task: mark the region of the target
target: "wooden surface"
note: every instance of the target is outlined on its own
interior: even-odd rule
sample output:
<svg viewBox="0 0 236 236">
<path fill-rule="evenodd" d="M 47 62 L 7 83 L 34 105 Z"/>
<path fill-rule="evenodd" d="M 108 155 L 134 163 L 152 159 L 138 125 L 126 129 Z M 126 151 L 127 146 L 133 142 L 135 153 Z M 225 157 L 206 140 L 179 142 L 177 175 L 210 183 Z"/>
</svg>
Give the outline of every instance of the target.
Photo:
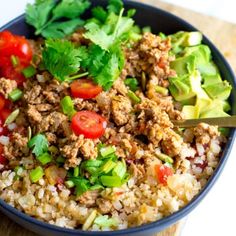
<svg viewBox="0 0 236 236">
<path fill-rule="evenodd" d="M 164 3 L 157 0 L 136 0 L 149 4 L 154 5 L 160 8 L 164 9 L 181 17 L 185 19 L 195 26 L 200 30 L 213 41 L 220 50 L 226 57 L 232 66 L 236 73 L 236 25 L 219 20 L 213 17 L 206 16 L 187 10 L 183 8 Z M 0 236 L 32 236 L 36 233 L 32 233 L 21 227 L 11 221 L 5 216 L 0 213 L 1 224 L 0 225 Z M 179 236 L 183 223 L 181 222 L 158 234 L 155 236 Z"/>
</svg>

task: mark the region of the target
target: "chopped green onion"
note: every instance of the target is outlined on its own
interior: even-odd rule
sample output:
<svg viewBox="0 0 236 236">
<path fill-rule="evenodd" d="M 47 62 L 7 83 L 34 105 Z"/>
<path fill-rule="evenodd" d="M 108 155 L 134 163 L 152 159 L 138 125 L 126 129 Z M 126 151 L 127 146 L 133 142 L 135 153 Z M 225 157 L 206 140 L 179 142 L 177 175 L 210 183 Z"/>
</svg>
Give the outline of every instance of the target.
<svg viewBox="0 0 236 236">
<path fill-rule="evenodd" d="M 156 92 L 166 96 L 168 95 L 168 89 L 160 86 L 156 86 L 155 88 Z"/>
<path fill-rule="evenodd" d="M 94 224 L 97 224 L 98 226 L 107 228 L 113 226 L 117 226 L 118 222 L 117 220 L 113 218 L 109 218 L 108 215 L 101 215 L 99 216 L 95 219 Z"/>
<path fill-rule="evenodd" d="M 160 153 L 156 154 L 157 157 L 164 162 L 166 162 L 172 164 L 174 162 L 172 158 L 167 155 L 162 153 Z"/>
<path fill-rule="evenodd" d="M 135 92 L 138 88 L 138 82 L 136 78 L 127 78 L 124 82 L 126 86 L 128 86 L 131 91 Z"/>
<path fill-rule="evenodd" d="M 41 162 L 43 166 L 44 165 L 45 165 L 51 162 L 52 161 L 52 157 L 49 153 L 45 153 L 37 157 L 37 160 Z"/>
<path fill-rule="evenodd" d="M 28 67 L 22 70 L 23 75 L 27 78 L 29 78 L 35 75 L 36 73 L 36 69 L 32 66 L 28 66 Z"/>
<path fill-rule="evenodd" d="M 17 109 L 11 113 L 7 118 L 4 124 L 7 125 L 8 125 L 15 121 L 20 112 L 20 111 L 21 110 Z"/>
<path fill-rule="evenodd" d="M 65 181 L 65 185 L 69 188 L 73 188 L 75 185 L 73 181 L 69 180 L 67 181 Z"/>
<path fill-rule="evenodd" d="M 65 158 L 63 156 L 59 156 L 56 160 L 56 162 L 60 164 L 64 164 L 65 162 Z"/>
<path fill-rule="evenodd" d="M 103 186 L 99 184 L 95 184 L 94 186 L 90 187 L 90 190 L 100 190 L 105 188 Z"/>
<path fill-rule="evenodd" d="M 168 37 L 164 34 L 164 33 L 160 32 L 159 35 L 163 41 L 164 40 Z"/>
<path fill-rule="evenodd" d="M 127 96 L 128 94 L 128 96 L 133 102 L 137 104 L 140 103 L 141 103 L 141 99 L 133 92 L 132 91 L 128 91 Z"/>
<path fill-rule="evenodd" d="M 79 175 L 79 167 L 78 166 L 74 168 L 73 175 L 74 177 L 78 177 Z"/>
<path fill-rule="evenodd" d="M 60 103 L 62 110 L 64 114 L 70 116 L 68 117 L 72 117 L 76 112 L 74 108 L 74 104 L 70 96 L 65 96 L 61 101 Z"/>
<path fill-rule="evenodd" d="M 101 182 L 104 186 L 109 187 L 117 187 L 121 186 L 122 183 L 120 178 L 117 176 L 104 176 L 106 175 L 102 176 L 101 175 L 100 180 Z"/>
<path fill-rule="evenodd" d="M 122 179 L 124 178 L 126 171 L 126 167 L 123 162 L 118 162 L 115 168 L 113 169 L 112 174 L 114 176 L 118 176 Z"/>
<path fill-rule="evenodd" d="M 103 147 L 100 149 L 100 153 L 102 157 L 105 157 L 110 155 L 111 154 L 115 153 L 116 149 L 114 146 L 109 146 L 107 147 Z"/>
<path fill-rule="evenodd" d="M 99 172 L 101 173 L 105 173 L 106 174 L 110 172 L 116 165 L 116 163 L 111 160 L 107 160 L 109 161 L 105 162 L 105 164 L 101 167 Z"/>
<path fill-rule="evenodd" d="M 74 182 L 76 187 L 75 192 L 76 192 L 76 196 L 80 196 L 81 195 L 87 191 L 89 190 L 90 184 L 89 186 L 89 181 L 85 179 L 81 179 L 81 181 L 76 183 Z"/>
<path fill-rule="evenodd" d="M 151 27 L 149 26 L 147 26 L 143 28 L 142 31 L 144 33 L 150 33 L 151 31 Z"/>
<path fill-rule="evenodd" d="M 95 220 L 97 214 L 97 210 L 93 210 L 86 220 L 82 227 L 83 230 L 88 230 L 91 225 L 92 225 L 94 220 Z"/>
<path fill-rule="evenodd" d="M 23 93 L 20 89 L 16 88 L 18 89 L 13 90 L 9 95 L 9 98 L 14 102 L 18 100 L 22 97 Z"/>
<path fill-rule="evenodd" d="M 34 183 L 38 182 L 43 176 L 44 174 L 43 168 L 39 166 L 38 167 L 30 171 L 29 176 L 31 181 Z"/>
<path fill-rule="evenodd" d="M 13 67 L 16 67 L 19 63 L 19 58 L 17 56 L 13 55 L 11 56 L 11 60 Z"/>
</svg>

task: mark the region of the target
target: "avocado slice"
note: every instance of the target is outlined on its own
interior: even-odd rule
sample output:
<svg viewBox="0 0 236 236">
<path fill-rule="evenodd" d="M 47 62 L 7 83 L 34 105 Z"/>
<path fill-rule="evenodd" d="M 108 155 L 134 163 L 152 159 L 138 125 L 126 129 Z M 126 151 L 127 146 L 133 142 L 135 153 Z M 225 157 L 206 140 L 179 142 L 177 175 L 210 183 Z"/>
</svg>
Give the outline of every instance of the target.
<svg viewBox="0 0 236 236">
<path fill-rule="evenodd" d="M 224 111 L 224 104 L 221 100 L 215 99 L 216 100 L 212 100 L 211 104 L 207 107 L 204 108 L 206 109 L 201 110 L 200 113 L 200 118 L 204 118 L 219 117 L 224 117 L 231 116 L 225 112 Z"/>
<path fill-rule="evenodd" d="M 194 70 L 195 72 L 195 57 L 194 55 L 190 55 L 188 56 L 177 58 L 174 62 L 173 60 L 170 64 L 171 69 L 175 70 L 178 76 L 182 76 L 184 75 L 193 73 Z"/>
<path fill-rule="evenodd" d="M 214 84 L 206 85 L 203 86 L 208 95 L 213 99 L 227 100 L 229 98 L 232 88 L 228 81 L 222 81 L 222 82 Z"/>
<path fill-rule="evenodd" d="M 222 78 L 221 78 L 220 74 L 215 74 L 217 75 L 207 75 L 203 76 L 203 79 L 204 83 L 202 87 L 204 88 L 210 85 L 220 83 L 222 82 Z"/>
<path fill-rule="evenodd" d="M 204 45 L 199 45 L 191 47 L 186 47 L 184 50 L 184 55 L 186 56 L 190 55 L 194 55 L 196 58 L 196 64 L 198 65 L 205 64 L 209 62 L 210 62 L 211 58 L 211 52 L 208 46 Z"/>
<path fill-rule="evenodd" d="M 182 112 L 184 114 L 184 118 L 187 119 L 198 119 L 199 117 L 200 111 L 199 106 L 196 105 L 196 106 L 187 105 L 183 107 Z"/>
</svg>

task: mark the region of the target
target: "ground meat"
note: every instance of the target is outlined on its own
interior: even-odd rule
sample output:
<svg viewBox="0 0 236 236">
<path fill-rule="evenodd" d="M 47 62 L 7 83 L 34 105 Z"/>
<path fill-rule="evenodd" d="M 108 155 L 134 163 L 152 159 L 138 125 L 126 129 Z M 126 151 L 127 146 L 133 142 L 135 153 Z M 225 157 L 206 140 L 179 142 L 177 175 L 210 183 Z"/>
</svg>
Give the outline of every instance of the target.
<svg viewBox="0 0 236 236">
<path fill-rule="evenodd" d="M 57 137 L 54 133 L 48 132 L 46 133 L 45 134 L 47 139 L 50 144 L 55 144 L 57 141 Z"/>
<path fill-rule="evenodd" d="M 113 87 L 113 89 L 120 94 L 124 96 L 126 96 L 128 92 L 128 89 L 121 78 L 119 78 L 114 82 Z"/>
<path fill-rule="evenodd" d="M 76 137 L 76 141 L 70 142 L 70 143 L 63 146 L 60 151 L 64 157 L 68 159 L 67 162 L 69 167 L 74 167 L 78 166 L 81 161 L 81 158 L 78 156 L 80 148 L 83 144 L 84 143 L 84 139 L 83 136 L 78 136 L 80 137 Z"/>
<path fill-rule="evenodd" d="M 49 111 L 51 111 L 56 108 L 54 107 L 50 104 L 39 104 L 35 106 L 37 111 L 42 112 Z"/>
<path fill-rule="evenodd" d="M 94 159 L 96 158 L 98 154 L 97 151 L 97 147 L 96 147 L 99 141 L 100 140 L 97 140 L 85 139 L 82 146 L 80 148 L 81 153 L 83 154 L 84 158 L 89 159 Z"/>
<path fill-rule="evenodd" d="M 61 113 L 56 111 L 54 112 L 53 112 L 49 115 L 45 117 L 43 117 L 42 121 L 38 126 L 38 130 L 41 132 L 51 131 L 52 132 L 57 132 L 57 131 L 61 126 L 62 122 L 68 119 L 68 117 Z"/>
<path fill-rule="evenodd" d="M 110 212 L 112 208 L 112 205 L 110 201 L 102 198 L 98 198 L 97 200 L 96 198 L 96 204 L 97 204 L 99 209 L 101 213 L 102 214 L 106 214 Z"/>
<path fill-rule="evenodd" d="M 169 155 L 171 157 L 177 156 L 181 151 L 183 143 L 183 138 L 178 134 L 174 131 L 170 129 L 166 129 L 165 135 L 163 140 L 161 144 L 162 148 L 165 154 Z"/>
<path fill-rule="evenodd" d="M 42 120 L 42 115 L 38 111 L 35 105 L 29 105 L 28 108 L 27 114 L 29 118 L 32 123 L 40 123 Z"/>
<path fill-rule="evenodd" d="M 7 99 L 9 94 L 15 89 L 17 88 L 17 84 L 15 80 L 11 80 L 3 78 L 0 78 L 0 94 L 1 94 Z"/>
<path fill-rule="evenodd" d="M 97 197 L 99 196 L 99 192 L 98 190 L 94 190 L 92 191 L 88 191 L 83 194 L 79 197 L 78 197 L 77 201 L 81 204 L 87 207 L 91 207 L 91 206 L 95 205 Z"/>
<path fill-rule="evenodd" d="M 165 112 L 161 110 L 160 106 L 155 102 L 151 100 L 147 99 L 144 99 L 140 105 L 139 103 L 136 107 L 136 110 L 140 112 L 141 112 L 139 116 L 140 120 L 143 121 L 149 121 L 157 124 L 164 128 L 167 127 L 173 127 L 173 124 L 170 122 L 169 117 Z"/>
<path fill-rule="evenodd" d="M 42 89 L 40 85 L 31 83 L 29 82 L 27 82 L 25 86 L 27 89 L 28 90 L 24 93 L 24 97 L 27 103 L 30 104 L 38 104 L 42 103 L 43 99 L 42 93 Z"/>
<path fill-rule="evenodd" d="M 27 144 L 28 142 L 28 138 L 23 136 L 20 134 L 16 132 L 13 132 L 11 136 L 11 142 L 6 146 L 4 146 L 4 155 L 8 160 L 12 160 L 20 157 L 23 155 L 27 155 L 29 151 Z"/>
<path fill-rule="evenodd" d="M 121 95 L 117 95 L 119 96 L 114 97 L 112 101 L 111 108 L 112 116 L 115 122 L 118 126 L 123 125 L 127 123 L 130 117 L 130 113 L 132 110 L 132 105 L 130 99 Z"/>
<path fill-rule="evenodd" d="M 220 135 L 219 131 L 217 126 L 211 126 L 207 124 L 203 123 L 201 123 L 195 128 L 194 129 L 194 134 L 196 138 L 196 142 L 202 144 L 207 144 L 211 141 L 210 140 Z"/>
</svg>

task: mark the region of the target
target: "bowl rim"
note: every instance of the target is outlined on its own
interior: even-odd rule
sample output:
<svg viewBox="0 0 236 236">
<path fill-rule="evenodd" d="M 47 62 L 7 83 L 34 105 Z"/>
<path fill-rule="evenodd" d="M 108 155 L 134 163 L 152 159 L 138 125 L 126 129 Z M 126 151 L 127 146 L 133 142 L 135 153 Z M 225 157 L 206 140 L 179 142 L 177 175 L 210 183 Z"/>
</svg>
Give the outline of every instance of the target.
<svg viewBox="0 0 236 236">
<path fill-rule="evenodd" d="M 0 207 L 7 212 L 9 212 L 14 215 L 21 218 L 21 219 L 39 227 L 42 227 L 52 232 L 63 233 L 74 235 L 89 236 L 93 235 L 98 236 L 122 235 L 140 233 L 144 231 L 148 233 L 153 231 L 157 226 L 160 231 L 172 225 L 178 221 L 192 211 L 202 200 L 207 194 L 218 179 L 226 163 L 231 152 L 236 135 L 236 129 L 232 129 L 220 161 L 217 167 L 205 186 L 201 190 L 188 204 L 176 212 L 168 216 L 156 221 L 146 224 L 135 227 L 120 230 L 110 231 L 85 231 L 78 229 L 72 229 L 61 227 L 54 225 L 48 223 L 37 219 L 25 213 L 24 213 L 5 202 L 4 200 L 0 199 Z M 132 7 L 140 7 L 150 11 L 158 11 L 163 14 L 179 22 L 194 31 L 199 31 L 196 27 L 181 18 L 158 7 L 130 0 L 123 0 L 124 6 L 131 3 Z M 219 59 L 224 65 L 229 75 L 229 76 L 233 78 L 233 87 L 236 88 L 235 76 L 232 69 L 227 61 L 213 43 L 204 35 L 204 43 L 211 47 Z M 1 27 L 0 26 L 0 31 L 2 31 L 14 24 L 25 18 L 25 14 L 22 14 Z"/>
</svg>

